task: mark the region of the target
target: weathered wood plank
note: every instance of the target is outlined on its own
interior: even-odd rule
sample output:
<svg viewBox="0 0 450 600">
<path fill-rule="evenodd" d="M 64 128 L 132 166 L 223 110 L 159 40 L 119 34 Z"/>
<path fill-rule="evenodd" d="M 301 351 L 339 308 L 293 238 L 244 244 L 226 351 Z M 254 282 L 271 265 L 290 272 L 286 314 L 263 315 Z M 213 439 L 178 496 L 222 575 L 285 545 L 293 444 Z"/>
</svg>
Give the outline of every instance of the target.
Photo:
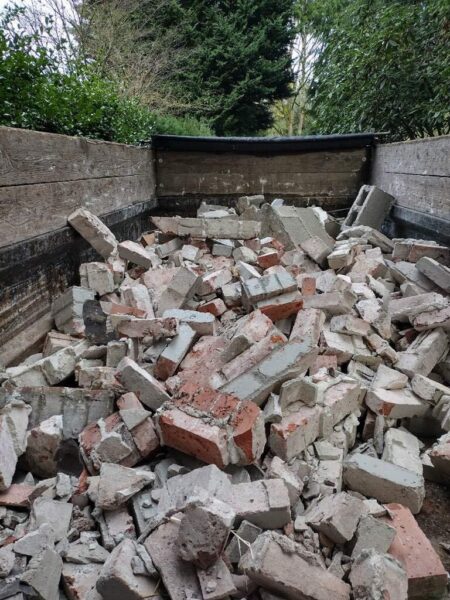
<svg viewBox="0 0 450 600">
<path fill-rule="evenodd" d="M 140 202 L 150 200 L 152 196 L 154 181 L 151 173 L 144 175 L 106 178 L 32 185 L 11 186 L 0 188 L 0 247 L 55 230 L 66 225 L 68 215 L 78 207 L 84 206 L 98 215 L 109 212 Z"/>
<path fill-rule="evenodd" d="M 336 173 L 359 172 L 367 160 L 365 149 L 331 152 L 316 152 L 296 154 L 258 155 L 247 154 L 225 153 L 182 152 L 158 150 L 157 155 L 158 174 L 163 177 L 172 174 L 189 174 L 193 172 L 204 175 L 215 175 L 231 173 L 254 174 L 263 174 L 268 172 L 277 173 L 316 173 L 331 172 Z"/>
<path fill-rule="evenodd" d="M 440 136 L 442 137 L 429 138 L 383 145 L 378 145 L 375 151 L 372 174 L 373 179 L 376 180 L 382 172 L 389 173 L 400 173 L 421 175 L 450 176 L 450 136 Z"/>
<path fill-rule="evenodd" d="M 158 197 L 163 198 L 167 196 L 183 196 L 189 194 L 201 194 L 205 196 L 259 194 L 279 194 L 283 197 L 334 196 L 351 196 L 356 194 L 362 182 L 360 173 L 337 173 L 333 172 L 321 173 L 283 173 L 258 171 L 260 172 L 236 172 L 206 175 L 199 168 L 199 172 L 183 173 L 164 172 L 160 173 L 157 188 Z"/>
<path fill-rule="evenodd" d="M 153 156 L 151 150 L 119 144 L 20 129 L 0 127 L 0 187 L 17 185 L 64 181 L 82 180 L 92 178 L 143 175 L 153 171 Z"/>
</svg>

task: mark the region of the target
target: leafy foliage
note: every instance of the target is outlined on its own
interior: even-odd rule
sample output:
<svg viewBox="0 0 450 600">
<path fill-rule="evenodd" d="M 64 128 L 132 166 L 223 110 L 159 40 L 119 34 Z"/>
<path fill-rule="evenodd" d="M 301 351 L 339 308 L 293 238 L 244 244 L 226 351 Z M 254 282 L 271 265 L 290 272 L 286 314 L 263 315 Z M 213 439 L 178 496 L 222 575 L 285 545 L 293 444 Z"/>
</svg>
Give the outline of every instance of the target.
<svg viewBox="0 0 450 600">
<path fill-rule="evenodd" d="M 388 132 L 391 141 L 450 133 L 450 17 L 448 0 L 328 0 L 320 3 L 321 13 L 315 24 L 315 31 L 323 46 L 319 59 L 316 65 L 311 98 L 315 132 L 320 133 L 366 131 Z"/>
<path fill-rule="evenodd" d="M 160 26 L 169 30 L 175 25 L 181 32 L 182 42 L 189 52 L 180 55 L 175 78 L 180 94 L 189 98 L 199 107 L 197 114 L 207 113 L 211 118 L 215 132 L 219 135 L 242 135 L 255 134 L 268 128 L 272 123 L 271 105 L 274 101 L 289 96 L 292 77 L 290 45 L 294 35 L 293 12 L 294 0 L 173 0 L 171 10 L 165 12 Z"/>
<path fill-rule="evenodd" d="M 155 133 L 199 134 L 208 135 L 211 131 L 206 124 L 192 117 L 179 118 L 172 116 L 163 116 L 149 110 L 135 99 L 125 97 L 119 93 L 116 83 L 98 75 L 94 64 L 80 64 L 76 62 L 62 65 L 58 62 L 58 48 L 45 47 L 37 32 L 31 35 L 10 25 L 16 16 L 16 11 L 8 11 L 0 24 L 0 124 L 5 125 L 128 143 L 134 143 L 148 138 Z M 50 21 L 46 26 L 51 27 Z"/>
</svg>

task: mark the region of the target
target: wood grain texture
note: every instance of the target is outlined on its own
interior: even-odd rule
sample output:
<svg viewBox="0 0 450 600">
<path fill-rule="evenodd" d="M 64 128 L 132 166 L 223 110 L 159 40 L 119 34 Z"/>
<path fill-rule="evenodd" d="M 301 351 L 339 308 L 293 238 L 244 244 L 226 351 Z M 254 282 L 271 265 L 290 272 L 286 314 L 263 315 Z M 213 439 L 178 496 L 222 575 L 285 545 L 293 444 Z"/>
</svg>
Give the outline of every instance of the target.
<svg viewBox="0 0 450 600">
<path fill-rule="evenodd" d="M 17 185 L 82 180 L 95 178 L 128 176 L 133 175 L 147 175 L 152 169 L 153 154 L 150 149 L 139 148 L 125 145 L 54 134 L 4 127 L 0 127 L 0 187 Z"/>
<path fill-rule="evenodd" d="M 112 178 L 106 178 L 77 181 L 58 182 L 43 184 L 12 186 L 0 188 L 0 247 L 14 243 L 55 230 L 66 225 L 68 215 L 78 207 L 84 206 L 96 214 L 100 215 L 137 203 L 151 199 L 153 179 L 149 174 Z"/>
<path fill-rule="evenodd" d="M 354 197 L 363 181 L 363 173 L 366 166 L 366 151 L 362 149 L 334 152 L 322 152 L 276 155 L 272 156 L 229 153 L 217 153 L 157 151 L 157 170 L 158 174 L 157 193 L 159 198 L 181 196 L 209 196 L 213 197 L 264 193 L 270 196 L 277 195 L 290 199 L 309 197 Z"/>
<path fill-rule="evenodd" d="M 371 175 L 371 182 L 395 197 L 397 205 L 443 219 L 450 219 L 450 136 L 445 136 L 434 138 L 377 146 L 374 158 Z"/>
</svg>

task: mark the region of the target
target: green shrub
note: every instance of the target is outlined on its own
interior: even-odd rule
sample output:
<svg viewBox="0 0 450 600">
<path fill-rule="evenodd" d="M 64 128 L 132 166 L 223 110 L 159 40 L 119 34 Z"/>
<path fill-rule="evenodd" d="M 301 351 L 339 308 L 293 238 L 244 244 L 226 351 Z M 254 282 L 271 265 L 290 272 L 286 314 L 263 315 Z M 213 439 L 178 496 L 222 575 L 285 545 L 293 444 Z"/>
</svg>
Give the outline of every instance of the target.
<svg viewBox="0 0 450 600">
<path fill-rule="evenodd" d="M 36 36 L 27 35 L 7 26 L 14 17 L 14 11 L 8 11 L 0 24 L 0 125 L 31 129 L 127 143 L 134 143 L 149 139 L 154 133 L 168 133 L 190 135 L 211 135 L 208 124 L 195 118 L 160 115 L 151 111 L 136 100 L 123 97 L 118 91 L 116 84 L 95 74 L 94 68 L 76 64 L 60 65 L 54 51 L 45 47 L 41 39 Z"/>
</svg>

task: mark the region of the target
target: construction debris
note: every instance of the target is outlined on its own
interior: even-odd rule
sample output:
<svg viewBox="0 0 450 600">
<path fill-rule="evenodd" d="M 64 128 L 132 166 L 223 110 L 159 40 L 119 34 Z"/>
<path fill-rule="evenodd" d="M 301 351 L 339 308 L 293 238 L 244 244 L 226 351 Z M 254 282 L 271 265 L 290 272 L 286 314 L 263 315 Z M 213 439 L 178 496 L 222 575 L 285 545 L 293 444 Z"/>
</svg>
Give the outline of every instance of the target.
<svg viewBox="0 0 450 600">
<path fill-rule="evenodd" d="M 42 352 L 2 372 L 0 391 L 0 599 L 83 600 L 217 600 L 235 598 L 250 600 L 396 600 L 441 598 L 449 582 L 443 564 L 415 520 L 423 505 L 427 480 L 450 483 L 449 250 L 430 241 L 390 239 L 378 231 L 394 199 L 373 186 L 363 186 L 342 228 L 321 209 L 286 206 L 281 198 L 268 205 L 261 196 L 239 198 L 236 210 L 202 204 L 195 218 L 153 217 L 154 230 L 134 240 L 119 241 L 96 216 L 80 208 L 68 220 L 103 259 L 81 264 L 80 282 L 52 301 L 55 330 L 48 333 Z"/>
</svg>

